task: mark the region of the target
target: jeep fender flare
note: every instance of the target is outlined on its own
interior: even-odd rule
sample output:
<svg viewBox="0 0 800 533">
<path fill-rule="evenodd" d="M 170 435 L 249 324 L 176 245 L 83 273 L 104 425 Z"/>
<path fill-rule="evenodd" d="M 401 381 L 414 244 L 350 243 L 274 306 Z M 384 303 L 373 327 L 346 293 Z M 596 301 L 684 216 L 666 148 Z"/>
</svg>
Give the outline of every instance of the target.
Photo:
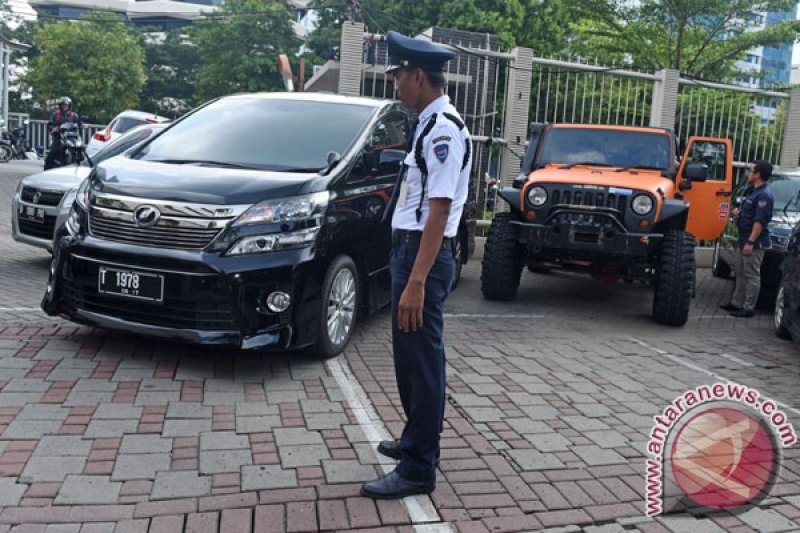
<svg viewBox="0 0 800 533">
<path fill-rule="evenodd" d="M 521 212 L 521 207 L 520 203 L 521 199 L 520 194 L 520 190 L 511 187 L 507 187 L 498 191 L 497 195 L 509 204 L 513 211 Z"/>
<path fill-rule="evenodd" d="M 659 232 L 676 231 L 684 231 L 687 225 L 689 212 L 689 203 L 683 200 L 670 199 L 664 201 L 662 206 L 659 220 L 655 225 L 654 229 Z"/>
</svg>

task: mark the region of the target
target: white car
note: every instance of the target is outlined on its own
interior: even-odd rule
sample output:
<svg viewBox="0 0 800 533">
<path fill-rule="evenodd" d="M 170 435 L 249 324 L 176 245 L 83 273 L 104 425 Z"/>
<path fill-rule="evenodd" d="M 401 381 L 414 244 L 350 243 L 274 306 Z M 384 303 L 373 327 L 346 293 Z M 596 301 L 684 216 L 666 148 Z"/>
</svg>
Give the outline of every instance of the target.
<svg viewBox="0 0 800 533">
<path fill-rule="evenodd" d="M 68 213 L 74 199 L 70 200 L 69 192 L 75 190 L 91 171 L 92 167 L 85 159 L 80 165 L 71 165 L 36 173 L 21 179 L 12 201 L 12 236 L 16 241 L 51 250 L 54 231 L 58 226 L 59 219 L 63 218 L 64 212 Z M 168 124 L 145 124 L 132 129 L 96 154 L 91 162 L 95 164 L 120 154 L 146 140 L 166 128 Z"/>
<path fill-rule="evenodd" d="M 134 127 L 149 123 L 154 124 L 165 123 L 172 119 L 140 111 L 128 110 L 119 114 L 110 122 L 106 128 L 94 134 L 90 140 L 86 148 L 86 152 L 91 158 L 102 148 Z"/>
</svg>

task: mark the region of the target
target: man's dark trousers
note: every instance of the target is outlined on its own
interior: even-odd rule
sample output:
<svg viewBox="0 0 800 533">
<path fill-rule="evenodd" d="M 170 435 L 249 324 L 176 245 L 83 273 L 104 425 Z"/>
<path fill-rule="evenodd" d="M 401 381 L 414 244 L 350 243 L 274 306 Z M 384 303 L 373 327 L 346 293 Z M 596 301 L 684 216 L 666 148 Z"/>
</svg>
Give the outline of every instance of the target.
<svg viewBox="0 0 800 533">
<path fill-rule="evenodd" d="M 443 423 L 445 403 L 445 354 L 443 337 L 444 313 L 444 302 L 450 291 L 455 268 L 450 245 L 442 246 L 426 280 L 423 319 L 423 328 L 405 333 L 397 328 L 398 304 L 410 276 L 419 247 L 419 242 L 401 242 L 393 244 L 390 263 L 392 283 L 392 333 L 395 368 L 400 397 L 407 420 L 401 439 L 401 460 L 396 471 L 406 479 L 419 482 L 431 482 L 435 480 L 435 471 L 439 453 L 439 441 Z"/>
</svg>

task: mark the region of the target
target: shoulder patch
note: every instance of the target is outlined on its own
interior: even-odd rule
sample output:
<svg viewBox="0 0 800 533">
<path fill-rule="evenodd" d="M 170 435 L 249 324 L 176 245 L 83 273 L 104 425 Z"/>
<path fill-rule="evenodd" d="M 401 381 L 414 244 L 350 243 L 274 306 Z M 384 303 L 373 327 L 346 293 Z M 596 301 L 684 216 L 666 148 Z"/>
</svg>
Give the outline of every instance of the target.
<svg viewBox="0 0 800 533">
<path fill-rule="evenodd" d="M 435 144 L 445 141 L 451 141 L 451 137 L 446 135 L 442 135 L 442 136 L 437 137 L 431 141 Z"/>
<path fill-rule="evenodd" d="M 764 199 L 763 199 L 758 202 L 758 206 L 761 208 L 763 208 L 767 206 L 768 205 L 768 201 Z"/>
<path fill-rule="evenodd" d="M 449 144 L 439 144 L 434 147 L 434 151 L 437 158 L 441 163 L 445 162 L 449 154 Z"/>
</svg>

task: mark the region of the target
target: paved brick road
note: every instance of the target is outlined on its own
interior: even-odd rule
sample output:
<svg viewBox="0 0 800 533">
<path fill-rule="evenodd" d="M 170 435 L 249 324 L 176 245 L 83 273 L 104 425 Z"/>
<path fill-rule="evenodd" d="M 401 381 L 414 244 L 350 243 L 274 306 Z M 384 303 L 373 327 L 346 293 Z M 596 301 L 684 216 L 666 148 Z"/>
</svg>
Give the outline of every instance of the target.
<svg viewBox="0 0 800 533">
<path fill-rule="evenodd" d="M 448 303 L 449 402 L 438 486 L 431 499 L 377 503 L 357 496 L 361 481 L 374 477 L 384 467 L 370 443 L 382 430 L 398 436 L 402 423 L 392 369 L 386 313 L 367 319 L 345 355 L 328 363 L 296 356 L 243 353 L 182 346 L 72 325 L 36 311 L 47 275 L 48 253 L 14 243 L 9 236 L 9 206 L 0 204 L 0 407 L 0 532 L 290 531 L 343 530 L 417 531 L 645 531 L 800 531 L 800 454 L 796 448 L 785 451 L 783 470 L 771 497 L 746 513 L 685 514 L 652 520 L 643 517 L 644 449 L 654 416 L 685 389 L 725 378 L 745 383 L 798 409 L 799 350 L 773 336 L 766 314 L 745 322 L 731 319 L 716 311 L 730 285 L 702 273 L 690 325 L 676 330 L 653 325 L 649 317 L 651 294 L 644 286 L 601 286 L 579 276 L 526 274 L 517 301 L 503 305 L 480 299 L 477 264 L 466 269 L 464 281 Z M 31 163 L 0 168 L 0 196 L 9 199 L 19 176 L 31 171 Z M 432 524 L 413 524 L 426 515 Z M 786 412 L 800 425 L 800 413 Z"/>
</svg>

